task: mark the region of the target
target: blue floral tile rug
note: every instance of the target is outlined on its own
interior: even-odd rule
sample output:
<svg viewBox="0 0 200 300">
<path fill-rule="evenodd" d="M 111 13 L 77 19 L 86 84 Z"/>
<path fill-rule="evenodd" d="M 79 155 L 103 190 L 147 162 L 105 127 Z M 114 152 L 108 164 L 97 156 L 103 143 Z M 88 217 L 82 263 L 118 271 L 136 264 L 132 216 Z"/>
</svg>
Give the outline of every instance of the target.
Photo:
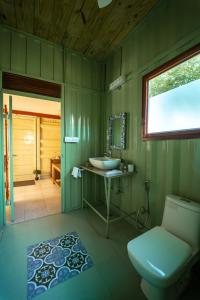
<svg viewBox="0 0 200 300">
<path fill-rule="evenodd" d="M 78 234 L 75 232 L 71 232 L 59 237 L 46 241 L 32 245 L 27 248 L 27 298 L 31 299 L 36 296 L 57 285 L 62 282 L 71 278 L 90 268 L 93 264 L 91 257 L 88 254 L 80 239 Z"/>
</svg>

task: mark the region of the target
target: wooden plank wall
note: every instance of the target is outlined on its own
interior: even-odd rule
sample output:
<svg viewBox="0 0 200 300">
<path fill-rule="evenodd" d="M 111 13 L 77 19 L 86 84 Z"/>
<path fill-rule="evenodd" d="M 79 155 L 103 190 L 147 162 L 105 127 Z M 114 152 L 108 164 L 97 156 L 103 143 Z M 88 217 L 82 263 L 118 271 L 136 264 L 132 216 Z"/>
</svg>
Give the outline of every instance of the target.
<svg viewBox="0 0 200 300">
<path fill-rule="evenodd" d="M 146 196 L 144 188 L 144 179 L 150 179 L 150 203 L 152 219 L 152 224 L 160 224 L 162 216 L 165 198 L 166 194 L 173 193 L 181 195 L 195 200 L 200 201 L 199 185 L 200 179 L 200 143 L 199 139 L 176 140 L 152 141 L 142 141 L 142 76 L 165 62 L 181 53 L 200 42 L 199 12 L 200 8 L 200 2 L 197 0 L 185 1 L 176 1 L 170 0 L 161 2 L 146 19 L 129 37 L 122 45 L 122 66 L 121 64 L 120 49 L 113 52 L 106 61 L 106 91 L 108 91 L 108 85 L 120 75 L 120 71 L 125 75 L 129 74 L 126 82 L 121 88 L 111 92 L 106 92 L 103 97 L 104 107 L 104 128 L 103 132 L 106 133 L 107 120 L 109 115 L 119 113 L 124 111 L 128 113 L 128 119 L 127 148 L 123 153 L 123 158 L 136 164 L 138 172 L 131 178 L 127 179 L 123 179 L 123 194 L 116 194 L 117 186 L 114 190 L 115 201 L 122 206 L 122 208 L 128 212 L 138 209 L 142 205 L 146 205 Z M 104 143 L 106 143 L 106 137 L 104 134 Z"/>
<path fill-rule="evenodd" d="M 36 150 L 39 154 L 37 168 L 41 170 L 41 178 L 48 178 L 50 173 L 50 159 L 60 155 L 60 142 L 61 144 L 60 135 L 61 130 L 60 125 L 60 120 L 49 119 L 45 118 L 40 118 L 20 116 L 13 117 L 13 158 L 14 180 L 15 181 L 31 180 L 34 179 L 33 171 L 36 167 Z M 38 140 L 36 143 L 37 137 L 37 126 L 39 126 L 40 135 Z M 38 151 L 36 149 L 38 146 Z"/>
<path fill-rule="evenodd" d="M 33 170 L 35 169 L 36 159 L 36 118 L 32 117 L 22 117 L 18 116 L 13 118 L 13 169 L 14 181 L 33 180 L 34 178 Z"/>
<path fill-rule="evenodd" d="M 50 169 L 50 158 L 54 158 L 61 155 L 61 151 L 60 147 L 61 141 L 60 132 L 61 134 L 60 120 L 53 119 L 41 118 L 40 121 L 40 162 L 41 176 L 42 178 L 49 177 Z"/>
</svg>

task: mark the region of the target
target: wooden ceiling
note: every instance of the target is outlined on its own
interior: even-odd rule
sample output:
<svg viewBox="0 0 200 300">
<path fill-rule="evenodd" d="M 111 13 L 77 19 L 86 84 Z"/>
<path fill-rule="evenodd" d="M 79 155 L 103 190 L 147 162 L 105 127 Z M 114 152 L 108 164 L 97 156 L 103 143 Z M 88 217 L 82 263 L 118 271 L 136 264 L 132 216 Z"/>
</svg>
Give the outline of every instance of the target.
<svg viewBox="0 0 200 300">
<path fill-rule="evenodd" d="M 114 47 L 118 45 L 121 41 L 148 13 L 159 0 L 113 0 L 111 4 L 105 8 L 99 9 L 96 0 L 0 0 L 0 22 L 10 26 L 48 40 L 55 43 L 60 43 L 67 47 L 100 60 L 104 58 Z"/>
</svg>

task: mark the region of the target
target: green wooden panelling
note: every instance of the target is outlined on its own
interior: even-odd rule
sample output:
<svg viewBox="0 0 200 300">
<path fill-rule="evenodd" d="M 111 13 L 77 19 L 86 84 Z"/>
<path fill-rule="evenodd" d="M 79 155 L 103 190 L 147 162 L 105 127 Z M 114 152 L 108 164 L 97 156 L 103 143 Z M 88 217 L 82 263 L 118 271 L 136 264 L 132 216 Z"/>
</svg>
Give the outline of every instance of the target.
<svg viewBox="0 0 200 300">
<path fill-rule="evenodd" d="M 127 150 L 123 151 L 123 158 L 135 163 L 137 167 L 138 173 L 127 183 L 125 178 L 123 184 L 123 194 L 117 194 L 117 185 L 113 190 L 113 195 L 114 199 L 117 203 L 121 203 L 121 207 L 129 212 L 133 209 L 136 209 L 145 203 L 144 179 L 149 179 L 151 183 L 150 197 L 152 217 L 152 224 L 158 224 L 161 222 L 163 209 L 164 205 L 165 195 L 171 193 L 179 194 L 200 202 L 199 186 L 200 178 L 200 139 L 190 140 L 156 141 L 144 142 L 141 137 L 141 132 L 142 84 L 142 77 L 145 73 L 194 45 L 200 42 L 200 28 L 198 18 L 198 13 L 200 9 L 200 3 L 198 0 L 186 1 L 161 1 L 159 5 L 146 17 L 143 23 L 136 28 L 122 44 L 123 55 L 122 66 L 120 64 L 120 48 L 113 52 L 106 61 L 106 89 L 108 90 L 108 84 L 119 76 L 121 67 L 122 73 L 128 75 L 129 80 L 118 90 L 111 92 L 107 92 L 106 99 L 108 99 L 103 101 L 104 114 L 104 149 L 105 147 L 105 136 L 106 122 L 109 115 L 124 111 L 128 112 L 129 119 L 128 124 L 128 146 Z M 120 155 L 115 152 L 115 156 Z"/>
<path fill-rule="evenodd" d="M 104 76 L 104 74 L 102 72 L 102 66 L 104 66 L 100 64 L 95 61 L 94 60 L 91 64 L 91 85 L 95 90 L 99 90 L 100 87 L 103 88 L 102 83 L 103 82 L 101 82 Z"/>
<path fill-rule="evenodd" d="M 79 86 L 83 81 L 83 86 L 85 86 L 84 83 L 84 78 L 82 81 L 81 75 L 83 75 L 83 72 L 81 72 L 83 62 L 82 61 L 83 59 L 81 57 L 74 53 L 71 54 L 71 58 L 70 60 L 71 64 L 69 65 L 70 75 L 69 75 L 70 77 L 69 82 L 71 79 L 71 83 L 77 84 Z M 68 63 L 66 60 L 66 62 L 68 68 Z"/>
<path fill-rule="evenodd" d="M 1 40 L 0 47 L 0 68 L 3 69 L 10 69 L 11 57 L 10 52 L 10 48 L 11 34 L 10 30 L 6 29 L 7 28 L 0 27 L 0 42 Z"/>
<path fill-rule="evenodd" d="M 63 76 L 63 50 L 60 46 L 59 48 L 54 47 L 54 80 L 61 82 L 62 82 Z"/>
<path fill-rule="evenodd" d="M 91 87 L 92 83 L 92 64 L 91 64 L 89 59 L 85 58 L 83 58 L 82 61 L 82 70 L 81 74 L 82 72 L 82 77 L 81 77 L 83 84 L 84 87 L 89 88 Z M 84 75 L 88 74 L 87 75 L 87 76 Z"/>
<path fill-rule="evenodd" d="M 86 89 L 90 89 L 98 91 L 103 89 L 103 85 L 104 75 L 103 69 L 104 65 L 93 60 L 89 59 L 84 56 L 77 53 L 68 49 L 65 49 L 65 58 L 66 56 L 65 63 L 65 79 L 64 81 L 78 87 L 79 86 Z"/>
<path fill-rule="evenodd" d="M 32 76 L 40 77 L 41 67 L 41 44 L 39 39 L 35 39 L 28 37 L 27 40 L 27 73 L 31 75 Z"/>
<path fill-rule="evenodd" d="M 80 193 L 80 180 L 76 180 L 72 178 L 71 173 L 73 166 L 83 164 L 91 156 L 96 156 L 100 154 L 100 148 L 101 142 L 100 133 L 101 127 L 100 116 L 101 112 L 100 91 L 103 85 L 103 70 L 102 65 L 81 55 L 70 50 L 65 50 L 65 60 L 64 58 L 62 46 L 55 45 L 30 35 L 21 33 L 6 27 L 0 26 L 0 44 L 6 46 L 0 47 L 0 69 L 15 72 L 41 79 L 52 80 L 62 83 L 64 82 L 63 87 L 65 91 L 63 95 L 62 107 L 65 113 L 62 121 L 63 125 L 62 137 L 69 135 L 81 136 L 80 144 L 65 144 L 62 139 L 62 153 L 64 156 L 65 166 L 62 166 L 62 174 L 64 185 L 62 189 L 66 197 L 62 205 L 62 210 L 65 211 L 74 209 L 80 207 L 81 194 Z M 88 179 L 87 192 L 87 196 L 93 200 L 97 200 L 99 186 L 98 179 L 94 176 Z M 0 221 L 3 218 L 0 205 Z M 65 70 L 63 79 L 63 69 Z M 2 187 L 2 180 L 0 184 Z"/>
<path fill-rule="evenodd" d="M 5 70 L 32 76 L 38 78 L 49 80 L 54 80 L 58 82 L 63 82 L 63 50 L 61 46 L 53 44 L 41 39 L 31 35 L 19 32 L 10 28 L 1 25 L 0 28 L 0 66 L 1 70 Z"/>
<path fill-rule="evenodd" d="M 54 78 L 54 64 L 51 62 L 54 62 L 54 50 L 52 45 L 51 44 L 43 43 L 41 45 L 41 75 L 43 78 L 47 78 L 53 80 Z"/>
<path fill-rule="evenodd" d="M 26 36 L 23 34 L 19 34 L 15 32 L 12 32 L 11 47 L 11 69 L 15 72 L 26 73 Z"/>
<path fill-rule="evenodd" d="M 68 205 L 67 209 L 74 209 L 80 207 L 81 203 L 81 179 L 74 179 L 71 175 L 72 168 L 75 166 L 79 166 L 87 161 L 89 157 L 95 156 L 99 156 L 100 141 L 99 137 L 101 128 L 100 123 L 100 97 L 98 93 L 80 90 L 67 84 L 66 89 L 65 101 L 66 119 L 66 136 L 80 136 L 80 143 L 75 144 L 66 143 L 66 171 L 67 183 L 66 188 L 67 190 L 66 195 L 68 198 L 67 205 Z M 98 185 L 96 178 L 92 175 L 88 189 L 88 197 L 93 201 L 96 196 L 95 191 Z"/>
</svg>

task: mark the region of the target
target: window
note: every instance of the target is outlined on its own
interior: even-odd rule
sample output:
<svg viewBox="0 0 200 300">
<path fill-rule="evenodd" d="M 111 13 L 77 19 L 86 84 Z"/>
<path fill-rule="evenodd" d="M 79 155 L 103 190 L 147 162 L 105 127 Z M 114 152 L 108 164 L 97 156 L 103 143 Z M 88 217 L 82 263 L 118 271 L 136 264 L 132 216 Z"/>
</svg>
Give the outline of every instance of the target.
<svg viewBox="0 0 200 300">
<path fill-rule="evenodd" d="M 200 137 L 200 45 L 198 45 L 148 74 L 143 77 L 143 139 L 164 139 L 191 138 Z"/>
</svg>

